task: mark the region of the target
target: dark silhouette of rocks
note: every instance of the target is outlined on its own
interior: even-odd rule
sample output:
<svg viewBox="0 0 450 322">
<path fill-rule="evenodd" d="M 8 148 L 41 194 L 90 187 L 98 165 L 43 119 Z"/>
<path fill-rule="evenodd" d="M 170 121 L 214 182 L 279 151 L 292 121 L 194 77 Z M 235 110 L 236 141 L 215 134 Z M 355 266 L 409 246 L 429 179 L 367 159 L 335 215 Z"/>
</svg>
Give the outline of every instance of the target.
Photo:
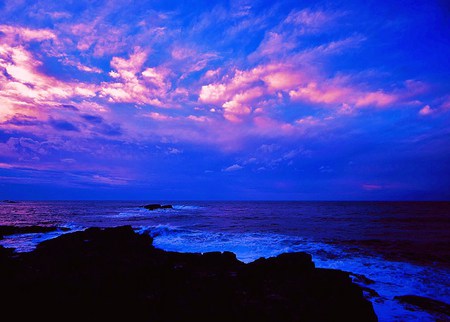
<svg viewBox="0 0 450 322">
<path fill-rule="evenodd" d="M 0 225 L 0 239 L 1 239 L 6 235 L 22 234 L 35 233 L 45 233 L 54 231 L 59 230 L 67 231 L 70 229 L 66 228 L 61 228 L 54 226 L 35 226 L 37 225 L 29 226 L 10 226 Z"/>
<path fill-rule="evenodd" d="M 399 301 L 408 305 L 410 310 L 416 310 L 418 309 L 426 311 L 431 314 L 440 316 L 437 319 L 444 321 L 450 320 L 450 305 L 446 303 L 436 300 L 425 297 L 414 295 L 405 295 L 403 296 L 395 296 L 394 298 Z"/>
<path fill-rule="evenodd" d="M 352 283 L 348 273 L 337 270 L 315 268 L 310 255 L 305 253 L 290 253 L 245 264 L 236 259 L 235 254 L 229 252 L 191 253 L 169 252 L 153 248 L 151 236 L 136 234 L 129 225 L 108 229 L 90 228 L 81 232 L 68 233 L 57 238 L 41 242 L 33 252 L 17 254 L 0 246 L 0 276 L 2 313 L 9 312 L 17 321 L 27 318 L 51 320 L 69 320 L 179 321 L 377 321 L 372 304 L 363 297 L 362 291 L 356 284 Z"/>
<path fill-rule="evenodd" d="M 173 209 L 173 206 L 171 205 L 152 204 L 149 204 L 142 207 L 149 210 L 164 209 Z"/>
</svg>

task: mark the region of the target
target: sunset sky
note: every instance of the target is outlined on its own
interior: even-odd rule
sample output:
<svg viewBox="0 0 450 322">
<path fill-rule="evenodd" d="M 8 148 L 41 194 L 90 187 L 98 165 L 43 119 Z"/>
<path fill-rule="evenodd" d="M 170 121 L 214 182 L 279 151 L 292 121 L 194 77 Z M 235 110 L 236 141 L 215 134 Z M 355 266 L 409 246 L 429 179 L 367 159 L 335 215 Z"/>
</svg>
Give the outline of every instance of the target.
<svg viewBox="0 0 450 322">
<path fill-rule="evenodd" d="M 150 200 L 191 199 L 366 200 L 450 200 L 450 7 L 447 1 L 184 1 L 15 1 L 0 1 L 0 199 L 145 199 Z"/>
</svg>

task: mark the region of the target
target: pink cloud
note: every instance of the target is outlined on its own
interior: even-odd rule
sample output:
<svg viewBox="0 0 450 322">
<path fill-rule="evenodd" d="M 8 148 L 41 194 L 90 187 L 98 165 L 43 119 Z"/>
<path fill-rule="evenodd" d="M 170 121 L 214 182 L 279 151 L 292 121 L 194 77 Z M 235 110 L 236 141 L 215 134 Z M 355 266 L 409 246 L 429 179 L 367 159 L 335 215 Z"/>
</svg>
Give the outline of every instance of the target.
<svg viewBox="0 0 450 322">
<path fill-rule="evenodd" d="M 73 98 L 91 98 L 96 96 L 96 85 L 70 81 L 65 82 L 44 74 L 40 69 L 42 62 L 36 59 L 30 51 L 21 45 L 13 44 L 6 42 L 0 45 L 0 68 L 7 72 L 0 74 L 0 102 L 2 102 L 2 109 L 0 112 L 0 119 L 4 121 L 15 114 L 22 114 L 37 117 L 42 119 L 47 117 L 46 112 L 54 106 L 60 105 L 60 102 L 68 101 Z"/>
<path fill-rule="evenodd" d="M 81 71 L 91 73 L 95 73 L 99 74 L 104 72 L 102 70 L 98 68 L 85 65 L 74 59 L 70 59 L 69 57 L 65 57 L 61 59 L 60 58 L 60 62 L 65 65 L 72 66 L 76 68 Z"/>
<path fill-rule="evenodd" d="M 201 102 L 208 103 L 218 103 L 224 100 L 226 96 L 226 88 L 224 84 L 209 84 L 201 87 L 201 90 L 199 95 L 199 99 Z"/>
<path fill-rule="evenodd" d="M 221 79 L 214 83 L 207 84 L 202 86 L 199 95 L 199 102 L 213 105 L 214 110 L 219 106 L 223 107 L 221 111 L 225 119 L 232 122 L 240 122 L 253 111 L 257 113 L 264 113 L 265 109 L 282 103 L 283 96 L 285 92 L 292 101 L 306 101 L 323 107 L 330 106 L 345 106 L 345 112 L 341 109 L 342 114 L 347 114 L 356 108 L 365 107 L 387 107 L 403 99 L 404 92 L 395 92 L 387 93 L 380 90 L 372 91 L 359 87 L 351 83 L 351 78 L 341 76 L 325 80 L 316 70 L 296 67 L 287 63 L 272 63 L 259 65 L 249 70 L 235 70 L 223 75 Z M 218 75 L 214 71 L 214 76 Z"/>
<path fill-rule="evenodd" d="M 425 116 L 432 114 L 434 112 L 429 105 L 425 105 L 419 112 L 420 115 Z"/>
<path fill-rule="evenodd" d="M 239 62 L 223 63 L 220 68 L 209 62 L 220 57 L 220 53 L 211 52 L 195 46 L 186 46 L 181 39 L 174 39 L 178 31 L 168 30 L 162 23 L 155 28 L 149 17 L 142 20 L 132 33 L 126 26 L 111 26 L 105 18 L 111 11 L 109 7 L 94 14 L 92 12 L 81 18 L 74 17 L 75 23 L 66 21 L 55 24 L 56 31 L 45 29 L 32 29 L 1 25 L 0 32 L 4 33 L 0 47 L 0 68 L 6 70 L 8 78 L 0 73 L 0 122 L 9 121 L 14 115 L 23 114 L 44 121 L 50 118 L 76 123 L 79 113 L 61 112 L 57 107 L 62 104 L 75 104 L 82 111 L 90 111 L 128 127 L 128 135 L 140 140 L 151 140 L 155 137 L 168 137 L 172 139 L 236 147 L 245 135 L 264 137 L 305 134 L 305 128 L 319 127 L 327 119 L 310 116 L 299 118 L 303 111 L 283 112 L 286 105 L 293 109 L 311 108 L 320 109 L 335 108 L 341 117 L 363 107 L 386 107 L 403 102 L 425 89 L 420 82 L 408 81 L 407 90 L 384 90 L 363 85 L 350 75 L 330 77 L 322 62 L 326 57 L 360 45 L 365 39 L 361 34 L 322 44 L 312 48 L 301 48 L 303 42 L 297 40 L 299 35 L 320 33 L 329 29 L 338 14 L 312 10 L 292 11 L 281 23 L 268 31 L 254 54 Z M 63 64 L 88 73 L 102 73 L 101 69 L 90 65 L 89 57 L 102 57 L 110 60 L 111 71 L 103 75 L 91 75 L 93 80 L 84 81 L 62 80 L 45 74 L 42 61 L 38 58 L 41 53 L 55 57 Z M 162 50 L 167 58 L 153 57 L 152 45 L 164 37 L 165 44 L 170 39 L 170 47 Z M 214 15 L 226 20 L 227 10 L 218 11 L 201 17 L 204 24 L 195 28 L 204 28 L 215 23 Z M 46 47 L 36 54 L 31 52 L 30 41 L 50 44 L 59 43 L 51 49 Z M 240 27 L 258 22 L 262 25 L 266 22 L 252 18 L 248 8 L 245 21 L 237 21 Z M 177 108 L 168 114 L 154 112 L 152 107 Z M 71 133 L 66 135 L 89 135 L 91 128 L 87 125 L 81 125 L 83 134 Z M 45 132 L 54 133 L 51 129 L 39 129 L 30 125 L 26 128 L 41 133 Z M 172 16 L 153 17 L 160 23 L 170 21 Z M 145 122 L 134 124 L 135 116 L 146 116 Z M 1 129 L 17 129 L 19 125 L 3 124 Z M 130 111 L 123 112 L 123 106 L 131 106 Z M 79 60 L 74 58 L 75 52 L 81 55 Z M 291 104 L 294 102 L 306 102 L 310 104 Z M 148 122 L 156 127 L 147 129 Z M 249 60 L 252 67 L 244 67 Z M 230 131 L 222 131 L 225 124 Z M 99 76 L 105 81 L 98 84 Z M 290 116 L 288 122 L 281 119 Z M 154 51 L 161 50 L 155 45 Z M 137 48 L 131 44 L 141 44 Z M 267 24 L 260 28 L 268 29 Z"/>
<path fill-rule="evenodd" d="M 165 115 L 160 113 L 154 112 L 152 112 L 142 115 L 158 121 L 166 121 L 173 120 L 174 118 L 170 116 Z"/>
<path fill-rule="evenodd" d="M 227 101 L 229 102 L 225 102 L 222 106 L 224 109 L 224 118 L 232 122 L 238 122 L 242 121 L 241 116 L 250 114 L 251 110 L 251 107 L 235 101 Z"/>
<path fill-rule="evenodd" d="M 198 116 L 194 115 L 190 115 L 186 117 L 188 118 L 187 119 L 197 122 L 203 122 L 210 121 L 208 120 L 210 119 L 205 116 Z"/>
<path fill-rule="evenodd" d="M 342 84 L 340 78 L 325 81 L 310 82 L 305 86 L 289 91 L 289 95 L 292 100 L 302 100 L 315 103 L 336 104 L 345 104 L 346 106 L 353 105 L 357 107 L 371 106 L 376 107 L 383 107 L 391 105 L 395 103 L 400 99 L 400 95 L 396 93 L 385 93 L 381 91 L 372 92 L 361 89 L 354 85 L 348 84 Z"/>
<path fill-rule="evenodd" d="M 53 31 L 46 29 L 33 29 L 22 27 L 18 27 L 6 25 L 0 25 L 0 32 L 5 34 L 7 42 L 10 43 L 16 42 L 16 37 L 19 37 L 23 41 L 27 42 L 34 41 L 42 41 L 47 40 L 56 39 L 57 37 Z"/>
<path fill-rule="evenodd" d="M 297 120 L 294 122 L 300 125 L 315 125 L 319 123 L 319 120 L 316 118 L 312 116 L 308 116 Z"/>
<path fill-rule="evenodd" d="M 209 80 L 214 78 L 218 76 L 222 70 L 221 68 L 217 68 L 219 69 L 211 70 L 207 70 L 203 77 L 204 79 L 208 79 Z"/>
<path fill-rule="evenodd" d="M 339 87 L 327 86 L 323 88 L 319 88 L 317 82 L 309 82 L 306 86 L 298 88 L 299 89 L 289 91 L 289 95 L 291 99 L 295 101 L 300 100 L 310 101 L 314 103 L 341 103 L 348 94 L 349 93 L 349 89 Z"/>
<path fill-rule="evenodd" d="M 143 65 L 147 59 L 148 55 L 146 51 L 141 49 L 138 46 L 131 55 L 130 53 L 129 59 L 125 59 L 120 57 L 113 57 L 111 61 L 111 66 L 116 69 L 120 76 L 126 79 L 132 75 L 134 75 L 142 70 Z"/>
<path fill-rule="evenodd" d="M 5 169 L 11 169 L 15 167 L 10 164 L 6 163 L 0 163 L 0 168 Z"/>
<path fill-rule="evenodd" d="M 264 81 L 268 86 L 270 90 L 274 91 L 279 90 L 288 90 L 297 86 L 303 81 L 304 77 L 300 72 L 291 71 L 285 70 L 277 71 L 273 73 L 270 73 L 262 77 Z"/>
<path fill-rule="evenodd" d="M 276 89 L 282 89 L 292 84 L 296 84 L 299 80 L 299 76 L 292 73 L 288 73 L 285 66 L 281 65 L 267 64 L 269 65 L 261 65 L 246 71 L 235 69 L 232 75 L 226 74 L 222 77 L 221 82 L 204 85 L 201 88 L 199 95 L 199 102 L 216 105 L 220 105 L 223 109 L 223 115 L 226 120 L 233 122 L 240 122 L 244 116 L 249 115 L 254 108 L 261 108 L 260 104 L 266 101 L 266 96 L 274 93 Z"/>
<path fill-rule="evenodd" d="M 355 105 L 358 107 L 361 106 L 369 106 L 369 105 L 373 106 L 382 107 L 390 105 L 396 102 L 398 99 L 397 95 L 393 94 L 387 94 L 381 91 L 379 91 L 375 92 L 361 93 L 356 99 Z"/>
<path fill-rule="evenodd" d="M 171 96 L 178 97 L 184 93 L 183 90 L 170 93 L 171 89 L 171 83 L 169 77 L 170 71 L 163 67 L 145 68 L 143 67 L 148 57 L 148 53 L 137 47 L 128 59 L 118 57 L 114 57 L 111 61 L 111 66 L 114 70 L 108 74 L 116 81 L 112 82 L 102 82 L 101 85 L 100 97 L 106 98 L 110 102 L 122 102 L 140 104 L 146 104 L 161 107 L 176 107 L 178 104 L 172 104 Z"/>
<path fill-rule="evenodd" d="M 237 122 L 241 121 L 241 117 L 250 114 L 252 110 L 250 103 L 256 99 L 264 95 L 264 90 L 260 87 L 253 87 L 243 92 L 235 94 L 231 100 L 224 103 L 222 106 L 224 110 L 224 117 L 228 120 L 232 122 Z"/>
<path fill-rule="evenodd" d="M 253 130 L 257 133 L 264 136 L 272 137 L 276 137 L 295 134 L 296 128 L 292 124 L 279 121 L 269 117 L 265 116 L 257 116 L 252 120 L 257 127 Z"/>
</svg>

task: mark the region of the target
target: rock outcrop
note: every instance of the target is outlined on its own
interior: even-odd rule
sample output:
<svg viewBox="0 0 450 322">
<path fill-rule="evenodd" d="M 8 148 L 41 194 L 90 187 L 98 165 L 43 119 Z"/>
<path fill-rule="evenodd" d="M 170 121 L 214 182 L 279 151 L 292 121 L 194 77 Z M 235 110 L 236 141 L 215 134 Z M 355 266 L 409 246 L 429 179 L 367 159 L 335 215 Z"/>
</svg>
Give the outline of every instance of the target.
<svg viewBox="0 0 450 322">
<path fill-rule="evenodd" d="M 447 321 L 450 317 L 450 305 L 446 303 L 433 299 L 421 296 L 413 295 L 405 295 L 401 296 L 395 296 L 394 298 L 400 302 L 406 304 L 410 310 L 416 310 L 418 309 L 423 310 L 435 316 L 438 321 Z"/>
<path fill-rule="evenodd" d="M 42 242 L 33 252 L 16 254 L 0 247 L 0 276 L 2 313 L 9 312 L 17 321 L 27 318 L 51 320 L 69 320 L 179 321 L 378 321 L 372 306 L 364 297 L 360 288 L 352 283 L 348 273 L 337 270 L 315 268 L 310 255 L 305 253 L 290 253 L 245 264 L 236 259 L 235 255 L 229 252 L 193 253 L 169 252 L 153 248 L 151 236 L 138 234 L 129 226 L 103 229 L 91 228 L 81 232 L 68 233 L 57 238 Z"/>
<path fill-rule="evenodd" d="M 149 210 L 164 209 L 173 209 L 173 206 L 171 205 L 152 204 L 147 204 L 149 205 L 145 205 L 142 207 Z"/>
</svg>

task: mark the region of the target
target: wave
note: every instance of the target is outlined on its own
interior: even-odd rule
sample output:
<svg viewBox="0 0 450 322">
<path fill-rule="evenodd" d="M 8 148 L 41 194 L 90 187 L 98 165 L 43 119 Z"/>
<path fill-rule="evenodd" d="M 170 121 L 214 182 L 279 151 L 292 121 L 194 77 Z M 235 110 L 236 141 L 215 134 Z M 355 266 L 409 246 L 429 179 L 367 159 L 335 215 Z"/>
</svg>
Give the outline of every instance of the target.
<svg viewBox="0 0 450 322">
<path fill-rule="evenodd" d="M 173 209 L 180 210 L 197 210 L 202 209 L 205 207 L 190 205 L 173 205 Z"/>
<path fill-rule="evenodd" d="M 235 253 L 238 259 L 244 262 L 250 262 L 262 257 L 271 257 L 286 252 L 292 252 L 292 246 L 300 244 L 304 245 L 306 249 L 311 250 L 311 244 L 307 248 L 307 243 L 304 239 L 296 237 L 276 234 L 252 233 L 234 233 L 214 232 L 190 229 L 185 228 L 181 226 L 176 226 L 168 224 L 163 225 L 159 224 L 154 226 L 143 226 L 135 230 L 140 233 L 146 233 L 154 238 L 154 246 L 163 249 L 171 251 L 188 252 L 195 252 L 200 253 L 212 251 L 230 251 Z"/>
</svg>

